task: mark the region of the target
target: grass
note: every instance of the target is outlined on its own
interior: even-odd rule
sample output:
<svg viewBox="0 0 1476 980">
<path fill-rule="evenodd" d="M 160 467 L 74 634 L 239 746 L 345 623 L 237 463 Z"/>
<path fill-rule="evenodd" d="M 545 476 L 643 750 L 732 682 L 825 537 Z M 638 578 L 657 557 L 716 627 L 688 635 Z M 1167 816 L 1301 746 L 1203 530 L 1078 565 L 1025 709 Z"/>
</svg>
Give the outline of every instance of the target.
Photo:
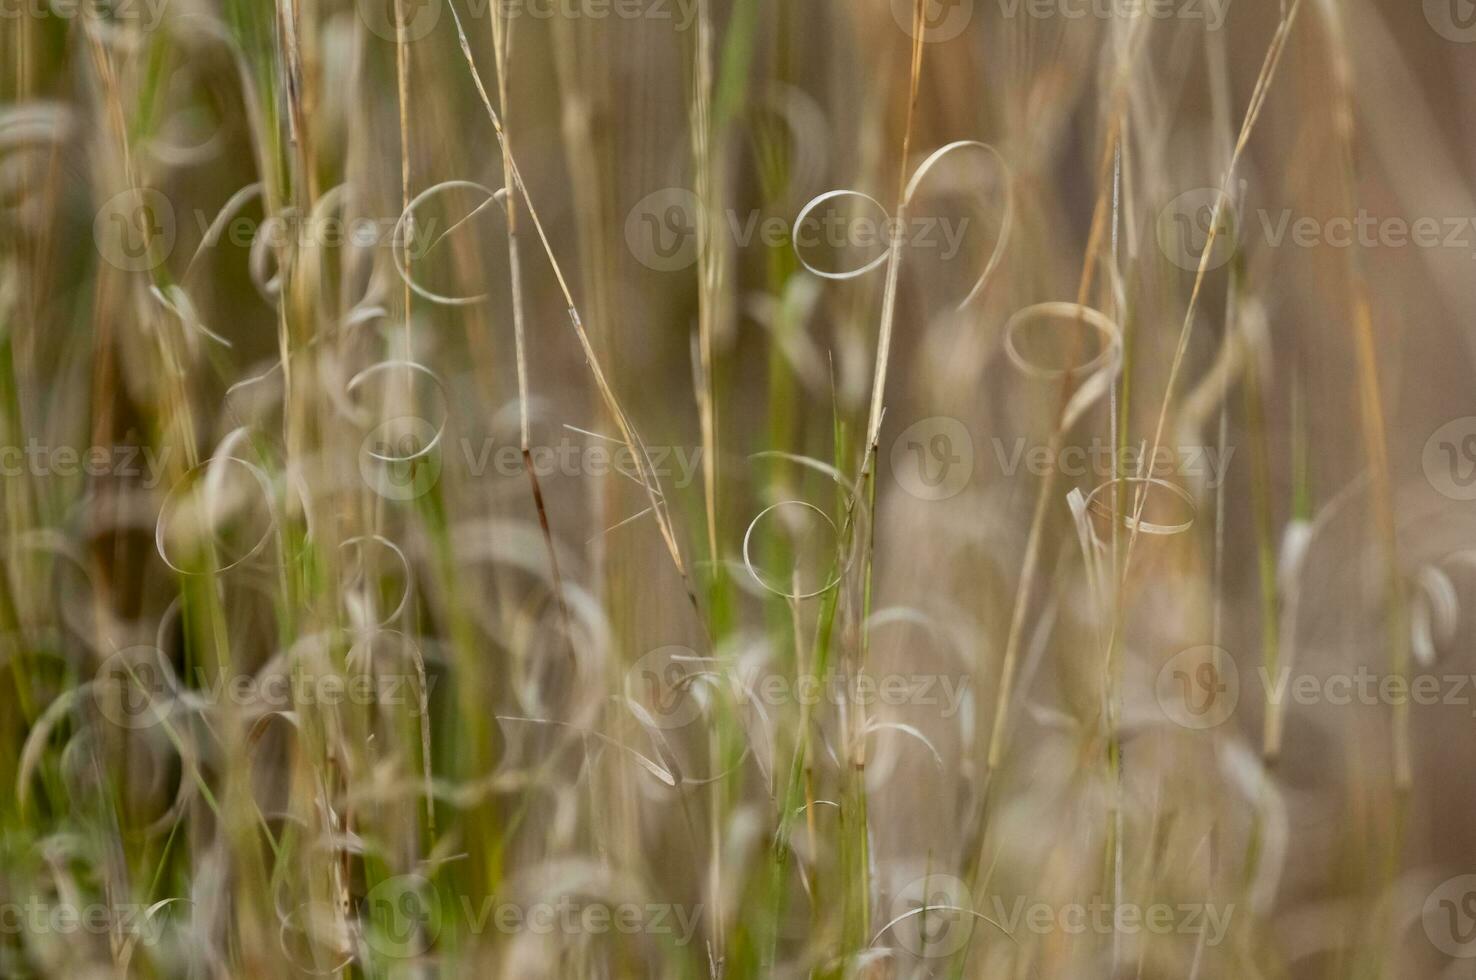
<svg viewBox="0 0 1476 980">
<path fill-rule="evenodd" d="M 1466 332 L 1473 178 L 1441 99 L 1462 102 L 1460 22 L 1383 3 L 1311 0 L 1133 16 L 1108 5 L 746 0 L 365 0 L 178 1 L 7 13 L 0 30 L 0 831 L 0 976 L 301 976 L 1387 978 L 1467 976 L 1476 945 L 1469 690 L 1476 421 Z M 1373 211 L 1379 237 L 1340 246 L 1335 230 Z M 1386 231 L 1433 219 L 1441 240 Z"/>
</svg>

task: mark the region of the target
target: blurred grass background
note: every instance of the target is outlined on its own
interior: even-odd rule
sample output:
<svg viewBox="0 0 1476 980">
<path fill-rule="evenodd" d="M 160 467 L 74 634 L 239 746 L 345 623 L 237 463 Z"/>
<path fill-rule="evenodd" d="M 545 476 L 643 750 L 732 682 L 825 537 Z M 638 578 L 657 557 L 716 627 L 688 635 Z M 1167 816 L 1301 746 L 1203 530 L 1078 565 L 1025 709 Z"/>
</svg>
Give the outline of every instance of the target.
<svg viewBox="0 0 1476 980">
<path fill-rule="evenodd" d="M 1145 5 L 1009 0 L 361 0 L 115 0 L 4 6 L 0 20 L 0 561 L 0 973 L 6 976 L 1461 977 L 1476 975 L 1471 611 L 1476 581 L 1476 389 L 1472 385 L 1475 39 L 1464 0 L 1163 0 Z"/>
</svg>

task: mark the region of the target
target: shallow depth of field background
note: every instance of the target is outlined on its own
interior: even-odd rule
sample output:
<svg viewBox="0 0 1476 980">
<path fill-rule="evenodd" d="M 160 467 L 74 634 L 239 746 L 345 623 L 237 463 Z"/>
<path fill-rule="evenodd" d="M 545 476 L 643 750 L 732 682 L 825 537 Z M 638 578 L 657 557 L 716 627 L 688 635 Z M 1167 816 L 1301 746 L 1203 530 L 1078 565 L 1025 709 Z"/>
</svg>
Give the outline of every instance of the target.
<svg viewBox="0 0 1476 980">
<path fill-rule="evenodd" d="M 1476 978 L 1476 9 L 1465 0 L 172 0 L 0 0 L 0 977 L 509 977 Z"/>
</svg>

